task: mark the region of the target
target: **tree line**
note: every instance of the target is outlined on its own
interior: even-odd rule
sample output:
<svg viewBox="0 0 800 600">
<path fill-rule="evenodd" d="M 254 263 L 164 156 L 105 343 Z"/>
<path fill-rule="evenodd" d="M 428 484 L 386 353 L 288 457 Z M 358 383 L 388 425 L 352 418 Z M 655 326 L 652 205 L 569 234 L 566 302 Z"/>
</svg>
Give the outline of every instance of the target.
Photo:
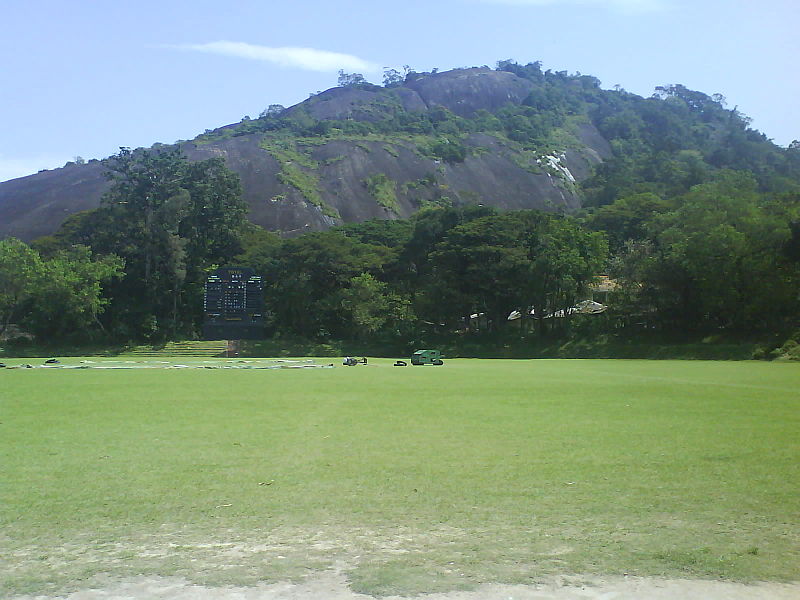
<svg viewBox="0 0 800 600">
<path fill-rule="evenodd" d="M 585 294 L 594 276 L 606 262 L 606 242 L 603 233 L 590 231 L 571 218 L 530 211 L 499 213 L 488 207 L 472 205 L 458 207 L 446 205 L 425 207 L 408 220 L 373 221 L 349 225 L 284 241 L 264 231 L 252 236 L 238 262 L 265 274 L 269 310 L 275 332 L 314 338 L 363 338 L 376 335 L 397 339 L 415 338 L 427 331 L 454 332 L 470 328 L 470 315 L 480 314 L 483 330 L 491 332 L 503 327 L 510 311 L 522 308 L 542 316 L 571 307 Z"/>
<path fill-rule="evenodd" d="M 586 297 L 594 276 L 604 272 L 618 283 L 598 326 L 610 331 L 667 330 L 787 334 L 797 327 L 800 305 L 800 144 L 779 148 L 749 126 L 749 120 L 718 95 L 708 96 L 679 85 L 661 86 L 651 98 L 641 98 L 622 89 L 604 90 L 593 76 L 541 70 L 541 64 L 501 61 L 497 67 L 532 81 L 535 89 L 522 103 L 461 118 L 442 108 L 410 114 L 388 100 L 381 118 L 371 121 L 317 121 L 301 110 L 288 114 L 279 106 L 224 133 L 324 137 L 365 133 L 425 133 L 430 139 L 423 152 L 454 162 L 466 158 L 461 136 L 480 130 L 539 153 L 565 141 L 571 118 L 589 120 L 605 135 L 614 153 L 579 188 L 586 204 L 577 215 L 561 216 L 531 211 L 498 212 L 482 204 L 455 206 L 445 199 L 425 204 L 410 220 L 368 221 L 286 239 L 248 223 L 239 181 L 220 158 L 191 163 L 175 148 L 123 150 L 105 161 L 112 184 L 98 209 L 71 216 L 56 233 L 27 245 L 12 239 L 0 241 L 0 335 L 12 322 L 42 340 L 157 341 L 198 335 L 201 326 L 203 284 L 210 271 L 219 266 L 249 266 L 265 277 L 270 335 L 293 335 L 311 339 L 356 338 L 417 341 L 427 334 L 545 336 L 573 326 L 573 318 L 553 319 Z M 523 315 L 522 327 L 510 329 L 506 319 L 513 310 Z M 402 84 L 399 74 L 386 83 L 388 91 Z M 350 76 L 341 85 L 367 85 Z M 409 71 L 405 78 L 426 76 Z"/>
<path fill-rule="evenodd" d="M 156 341 L 197 336 L 202 324 L 202 295 L 205 278 L 216 266 L 247 266 L 264 275 L 269 334 L 318 339 L 380 339 L 392 344 L 432 335 L 475 336 L 502 334 L 516 337 L 548 335 L 571 326 L 570 308 L 586 298 L 596 275 L 606 272 L 619 282 L 601 326 L 610 331 L 620 328 L 765 333 L 791 330 L 800 315 L 800 202 L 798 197 L 778 197 L 758 191 L 757 180 L 747 172 L 726 171 L 678 196 L 665 199 L 653 193 L 632 194 L 576 217 L 529 211 L 500 212 L 483 205 L 430 204 L 406 220 L 367 221 L 286 239 L 247 222 L 238 179 L 218 158 L 192 164 L 175 150 L 131 152 L 125 148 L 108 163 L 113 184 L 99 209 L 72 216 L 57 233 L 27 245 L 11 238 L 0 243 L 0 328 L 15 323 L 41 340 Z M 522 327 L 510 328 L 507 317 L 514 310 L 522 315 Z"/>
<path fill-rule="evenodd" d="M 5 324 L 15 322 L 42 340 L 59 339 L 122 341 L 155 341 L 194 335 L 201 319 L 203 286 L 209 270 L 241 251 L 240 239 L 246 212 L 238 176 L 226 168 L 221 158 L 191 163 L 178 149 L 138 150 L 123 149 L 105 162 L 113 185 L 102 198 L 100 208 L 71 215 L 54 235 L 36 239 L 30 247 L 15 239 L 0 242 L 0 281 L 4 282 L 0 305 Z M 64 278 L 72 285 L 60 285 L 58 293 L 42 293 Z M 92 308 L 81 312 L 77 307 L 86 305 Z"/>
</svg>

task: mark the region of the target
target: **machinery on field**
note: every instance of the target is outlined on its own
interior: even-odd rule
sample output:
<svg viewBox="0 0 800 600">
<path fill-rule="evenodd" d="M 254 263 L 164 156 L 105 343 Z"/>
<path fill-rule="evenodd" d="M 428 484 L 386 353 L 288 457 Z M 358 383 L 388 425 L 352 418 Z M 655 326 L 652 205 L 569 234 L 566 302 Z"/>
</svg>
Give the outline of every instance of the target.
<svg viewBox="0 0 800 600">
<path fill-rule="evenodd" d="M 443 365 L 442 355 L 440 350 L 424 349 L 422 350 L 418 350 L 414 352 L 411 358 L 411 365 Z"/>
<path fill-rule="evenodd" d="M 360 360 L 353 357 L 345 357 L 342 364 L 345 366 L 355 366 L 359 364 L 363 364 L 364 365 L 369 364 L 366 357 L 361 358 Z"/>
</svg>

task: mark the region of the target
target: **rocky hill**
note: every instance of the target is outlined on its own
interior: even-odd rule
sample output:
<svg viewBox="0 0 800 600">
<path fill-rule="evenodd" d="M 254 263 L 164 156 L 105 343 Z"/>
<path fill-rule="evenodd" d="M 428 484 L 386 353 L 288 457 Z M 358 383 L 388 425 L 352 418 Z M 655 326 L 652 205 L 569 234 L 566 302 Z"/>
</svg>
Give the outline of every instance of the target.
<svg viewBox="0 0 800 600">
<path fill-rule="evenodd" d="M 685 162 L 691 158 L 674 154 L 684 149 L 701 150 L 703 168 L 736 167 L 739 151 L 719 158 L 719 149 L 730 149 L 725 137 L 733 111 L 725 111 L 716 99 L 677 86 L 659 99 L 644 99 L 626 92 L 601 90 L 596 78 L 540 71 L 538 62 L 524 66 L 501 62 L 501 69 L 473 68 L 437 73 L 412 73 L 384 88 L 361 81 L 322 92 L 291 108 L 266 111 L 261 117 L 212 130 L 179 145 L 191 161 L 223 156 L 228 167 L 240 175 L 251 222 L 287 235 L 373 218 L 404 218 L 428 202 L 481 203 L 505 209 L 527 208 L 569 213 L 580 208 L 589 188 L 600 197 L 605 180 L 594 177 L 588 186 L 582 186 L 602 162 L 620 168 L 626 142 L 635 136 L 655 159 L 665 152 L 658 145 L 673 139 L 669 158 Z M 108 186 L 102 161 L 90 161 L 0 183 L 0 237 L 15 236 L 27 241 L 53 232 L 71 214 L 96 207 Z M 694 141 L 670 122 L 664 123 L 664 114 L 684 120 L 680 126 L 707 141 Z M 757 132 L 752 144 L 773 153 L 780 151 Z"/>
</svg>

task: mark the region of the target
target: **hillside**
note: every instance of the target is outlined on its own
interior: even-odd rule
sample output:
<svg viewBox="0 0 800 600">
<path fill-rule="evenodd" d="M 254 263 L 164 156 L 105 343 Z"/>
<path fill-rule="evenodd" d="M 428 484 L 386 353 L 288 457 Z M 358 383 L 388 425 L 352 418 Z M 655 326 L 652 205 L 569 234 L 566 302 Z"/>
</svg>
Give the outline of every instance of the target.
<svg viewBox="0 0 800 600">
<path fill-rule="evenodd" d="M 384 87 L 368 84 L 360 75 L 340 73 L 340 85 L 292 107 L 270 106 L 257 118 L 211 130 L 176 146 L 122 151 L 108 160 L 64 167 L 1 185 L 0 212 L 3 233 L 36 240 L 30 247 L 16 239 L 0 240 L 0 273 L 12 293 L 0 296 L 0 333 L 12 323 L 39 339 L 167 340 L 199 335 L 203 286 L 209 270 L 221 265 L 249 267 L 265 280 L 265 333 L 311 340 L 375 340 L 399 348 L 415 340 L 496 339 L 502 344 L 569 333 L 579 303 L 589 297 L 597 273 L 617 280 L 602 318 L 575 319 L 575 329 L 596 335 L 690 332 L 711 339 L 718 334 L 770 336 L 786 341 L 786 355 L 796 346 L 800 244 L 800 143 L 781 149 L 749 126 L 749 120 L 717 95 L 711 96 L 676 85 L 659 87 L 652 98 L 602 88 L 594 77 L 541 70 L 540 65 L 502 62 L 497 70 L 477 68 L 438 73 L 388 74 Z M 772 340 L 759 351 L 765 356 L 779 350 Z M 105 179 L 104 169 L 114 171 L 113 185 Z M 55 235 L 42 237 L 67 218 Z M 246 227 L 246 217 L 263 227 Z"/>
<path fill-rule="evenodd" d="M 481 202 L 503 208 L 534 208 L 562 212 L 574 211 L 581 203 L 567 170 L 578 180 L 587 177 L 593 165 L 610 155 L 610 147 L 589 121 L 571 124 L 572 143 L 553 156 L 556 169 L 538 164 L 538 157 L 516 143 L 493 132 L 474 131 L 465 135 L 456 130 L 452 141 L 467 151 L 463 159 L 444 160 L 433 151 L 426 153 L 419 147 L 443 141 L 435 132 L 373 132 L 368 125 L 360 132 L 326 131 L 324 135 L 309 135 L 305 132 L 273 135 L 263 131 L 246 133 L 271 119 L 265 119 L 220 128 L 179 145 L 191 160 L 221 156 L 242 179 L 250 220 L 266 228 L 287 233 L 323 229 L 337 223 L 409 216 L 425 201 Z M 298 122 L 337 122 L 373 124 L 397 112 L 417 116 L 444 109 L 462 117 L 474 116 L 477 111 L 496 110 L 508 103 L 520 104 L 535 85 L 513 74 L 485 69 L 467 69 L 425 76 L 391 89 L 374 86 L 333 88 L 285 111 L 283 120 Z M 68 214 L 98 206 L 100 197 L 108 186 L 99 162 L 73 165 L 0 184 L 0 235 L 11 235 L 28 240 L 53 232 Z"/>
<path fill-rule="evenodd" d="M 366 83 L 358 76 L 344 76 L 343 85 L 324 91 L 291 108 L 271 107 L 261 117 L 207 131 L 191 141 L 177 143 L 192 161 L 220 156 L 241 178 L 251 221 L 268 229 L 290 235 L 373 218 L 406 218 L 426 203 L 483 204 L 503 209 L 536 209 L 569 214 L 585 204 L 607 204 L 622 191 L 681 192 L 722 167 L 751 170 L 765 189 L 796 189 L 800 171 L 797 153 L 777 147 L 748 126 L 748 120 L 737 111 L 724 109 L 724 100 L 677 86 L 661 88 L 658 95 L 648 100 L 621 90 L 602 90 L 597 78 L 541 70 L 538 62 L 523 66 L 506 61 L 497 70 L 474 68 L 437 73 L 410 73 L 382 87 Z M 90 161 L 0 183 L 0 237 L 15 236 L 27 241 L 54 232 L 69 214 L 97 207 L 107 185 L 102 161 Z"/>
</svg>

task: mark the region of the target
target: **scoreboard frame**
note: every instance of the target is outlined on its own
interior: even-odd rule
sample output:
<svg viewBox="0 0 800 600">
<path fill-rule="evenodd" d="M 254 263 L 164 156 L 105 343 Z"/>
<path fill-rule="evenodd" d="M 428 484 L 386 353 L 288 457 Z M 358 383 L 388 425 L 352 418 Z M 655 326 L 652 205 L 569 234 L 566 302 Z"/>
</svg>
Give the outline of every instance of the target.
<svg viewBox="0 0 800 600">
<path fill-rule="evenodd" d="M 207 340 L 217 340 L 260 339 L 264 337 L 265 319 L 263 291 L 263 279 L 250 268 L 229 267 L 216 269 L 205 281 L 203 310 L 204 314 L 203 338 Z"/>
</svg>

